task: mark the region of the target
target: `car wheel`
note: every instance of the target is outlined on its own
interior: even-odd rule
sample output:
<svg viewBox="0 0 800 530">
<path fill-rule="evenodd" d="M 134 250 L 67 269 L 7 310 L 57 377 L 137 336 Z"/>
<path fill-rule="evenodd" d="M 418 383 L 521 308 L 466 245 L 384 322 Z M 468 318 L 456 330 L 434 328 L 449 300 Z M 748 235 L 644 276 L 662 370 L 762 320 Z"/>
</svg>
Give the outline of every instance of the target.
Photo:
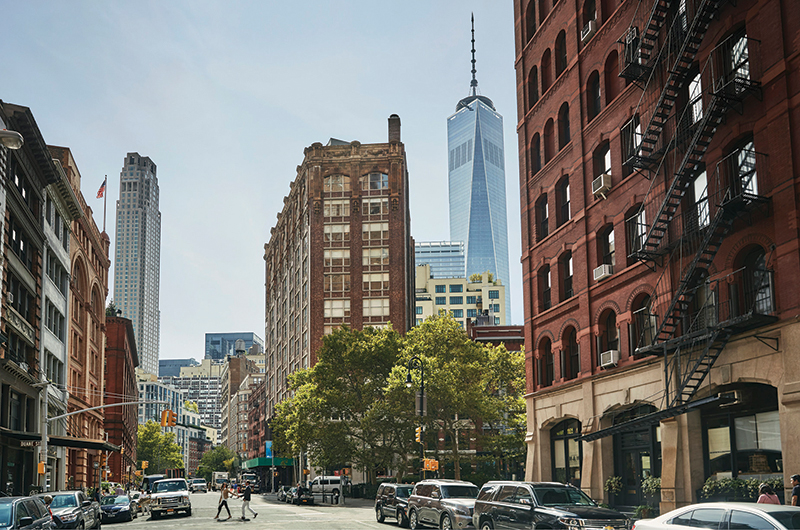
<svg viewBox="0 0 800 530">
<path fill-rule="evenodd" d="M 101 518 L 98 517 L 96 520 L 95 525 L 93 528 L 97 530 L 101 529 L 102 522 Z"/>
<path fill-rule="evenodd" d="M 78 526 L 77 528 L 80 530 L 84 530 L 85 528 L 84 522 L 82 521 Z"/>
<path fill-rule="evenodd" d="M 190 507 L 186 512 L 187 516 L 191 516 L 192 512 L 192 510 Z"/>
<path fill-rule="evenodd" d="M 382 508 L 381 506 L 377 506 L 375 510 L 376 512 L 376 519 L 378 523 L 382 523 L 385 521 L 385 517 L 383 513 Z"/>
<path fill-rule="evenodd" d="M 151 518 L 155 520 L 160 518 L 160 513 L 151 511 Z"/>
<path fill-rule="evenodd" d="M 409 527 L 411 530 L 415 530 L 419 528 L 420 528 L 418 517 L 416 510 L 412 510 L 410 513 L 409 518 Z"/>
<path fill-rule="evenodd" d="M 481 523 L 480 530 L 493 530 L 493 525 L 491 521 L 487 519 L 488 520 L 485 520 Z"/>
<path fill-rule="evenodd" d="M 450 515 L 445 514 L 442 518 L 440 525 L 441 530 L 451 530 L 453 529 L 452 522 L 449 516 Z"/>
<path fill-rule="evenodd" d="M 398 526 L 405 528 L 408 527 L 409 522 L 408 519 L 405 514 L 402 510 L 398 509 L 396 519 L 397 517 L 397 522 Z"/>
</svg>

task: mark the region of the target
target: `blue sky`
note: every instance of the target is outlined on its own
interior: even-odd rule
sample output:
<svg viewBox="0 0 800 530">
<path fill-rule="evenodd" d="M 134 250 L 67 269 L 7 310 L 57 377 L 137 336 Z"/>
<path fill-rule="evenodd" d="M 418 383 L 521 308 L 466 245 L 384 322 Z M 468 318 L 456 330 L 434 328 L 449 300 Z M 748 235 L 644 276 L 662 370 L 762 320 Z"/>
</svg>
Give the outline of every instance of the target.
<svg viewBox="0 0 800 530">
<path fill-rule="evenodd" d="M 110 179 L 107 227 L 114 251 L 114 202 L 119 192 L 119 174 L 127 151 L 150 157 L 158 166 L 162 219 L 161 284 L 161 358 L 203 357 L 205 332 L 252 331 L 264 336 L 264 245 L 307 146 L 333 137 L 365 143 L 386 142 L 388 115 L 400 115 L 410 174 L 412 233 L 416 240 L 448 240 L 446 117 L 454 112 L 456 103 L 470 92 L 470 12 L 475 14 L 479 92 L 491 98 L 504 119 L 513 323 L 522 324 L 519 199 L 512 1 L 441 0 L 293 2 L 121 1 L 42 1 L 4 3 L 0 41 L 4 65 L 0 91 L 1 100 L 30 107 L 48 144 L 71 147 L 82 176 L 83 193 L 102 228 L 103 201 L 94 198 L 105 174 Z"/>
</svg>

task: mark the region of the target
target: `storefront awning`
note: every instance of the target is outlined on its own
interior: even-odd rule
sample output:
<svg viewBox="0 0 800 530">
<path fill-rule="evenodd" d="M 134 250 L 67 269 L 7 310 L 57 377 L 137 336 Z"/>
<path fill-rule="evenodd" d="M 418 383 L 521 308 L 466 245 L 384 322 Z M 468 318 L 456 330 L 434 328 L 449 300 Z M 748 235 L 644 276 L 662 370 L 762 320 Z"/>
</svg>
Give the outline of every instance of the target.
<svg viewBox="0 0 800 530">
<path fill-rule="evenodd" d="M 259 467 L 270 467 L 274 466 L 278 467 L 283 466 L 292 466 L 294 463 L 292 458 L 282 458 L 276 457 L 274 458 L 261 457 L 248 460 L 242 463 L 242 469 L 253 469 Z"/>
<path fill-rule="evenodd" d="M 57 436 L 49 435 L 49 445 L 54 446 L 59 446 L 73 448 L 93 449 L 95 450 L 119 452 L 121 447 L 102 440 L 83 439 L 74 437 L 64 436 Z"/>
<path fill-rule="evenodd" d="M 3 427 L 0 427 L 0 436 L 18 439 L 19 440 L 41 440 L 41 434 L 33 432 L 17 431 Z"/>
<path fill-rule="evenodd" d="M 716 395 L 665 409 L 661 411 L 657 411 L 607 428 L 585 434 L 579 437 L 578 440 L 588 442 L 616 434 L 637 430 L 647 426 L 656 424 L 665 419 L 680 415 L 700 406 L 719 401 L 723 404 L 734 400 L 731 398 Z"/>
</svg>

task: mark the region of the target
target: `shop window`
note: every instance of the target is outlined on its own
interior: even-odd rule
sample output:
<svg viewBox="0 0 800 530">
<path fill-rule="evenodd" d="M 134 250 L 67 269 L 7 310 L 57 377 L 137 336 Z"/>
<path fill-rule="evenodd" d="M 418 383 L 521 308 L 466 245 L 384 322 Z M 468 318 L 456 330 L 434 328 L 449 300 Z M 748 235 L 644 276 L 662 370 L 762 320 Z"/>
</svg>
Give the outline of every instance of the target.
<svg viewBox="0 0 800 530">
<path fill-rule="evenodd" d="M 552 428 L 550 432 L 552 463 L 552 480 L 564 484 L 568 483 L 580 489 L 581 482 L 582 444 L 578 439 L 581 432 L 581 425 L 579 421 L 574 419 L 570 419 L 561 422 Z"/>
</svg>

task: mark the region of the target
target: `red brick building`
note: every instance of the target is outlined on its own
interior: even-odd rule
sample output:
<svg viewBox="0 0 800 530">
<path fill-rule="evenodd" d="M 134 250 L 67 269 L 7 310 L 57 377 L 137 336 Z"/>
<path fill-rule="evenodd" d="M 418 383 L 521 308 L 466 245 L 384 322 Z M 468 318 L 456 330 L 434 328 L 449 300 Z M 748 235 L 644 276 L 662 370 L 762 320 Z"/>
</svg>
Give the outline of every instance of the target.
<svg viewBox="0 0 800 530">
<path fill-rule="evenodd" d="M 800 433 L 800 370 L 796 316 L 800 307 L 798 233 L 798 170 L 797 92 L 800 10 L 792 0 L 578 0 L 515 0 L 515 23 L 528 415 L 527 479 L 571 481 L 595 498 L 604 497 L 603 484 L 611 475 L 623 478 L 623 490 L 608 501 L 624 507 L 661 501 L 662 510 L 697 500 L 697 492 L 707 479 L 744 478 L 787 480 L 800 463 L 790 444 Z M 660 498 L 646 498 L 640 481 L 651 476 L 661 477 Z"/>
<path fill-rule="evenodd" d="M 138 391 L 135 370 L 139 363 L 132 323 L 130 319 L 106 316 L 105 384 L 105 404 L 138 401 Z M 107 464 L 110 468 L 109 480 L 117 482 L 128 482 L 130 473 L 136 470 L 138 430 L 138 406 L 134 404 L 104 408 L 104 428 L 110 443 L 121 447 L 121 453 L 113 452 L 108 454 Z"/>
<path fill-rule="evenodd" d="M 469 320 L 467 324 L 467 333 L 470 339 L 476 342 L 488 344 L 495 346 L 504 345 L 508 351 L 522 351 L 524 347 L 524 327 L 516 325 L 501 326 L 489 325 L 490 324 L 481 325 L 480 318 Z"/>
</svg>

